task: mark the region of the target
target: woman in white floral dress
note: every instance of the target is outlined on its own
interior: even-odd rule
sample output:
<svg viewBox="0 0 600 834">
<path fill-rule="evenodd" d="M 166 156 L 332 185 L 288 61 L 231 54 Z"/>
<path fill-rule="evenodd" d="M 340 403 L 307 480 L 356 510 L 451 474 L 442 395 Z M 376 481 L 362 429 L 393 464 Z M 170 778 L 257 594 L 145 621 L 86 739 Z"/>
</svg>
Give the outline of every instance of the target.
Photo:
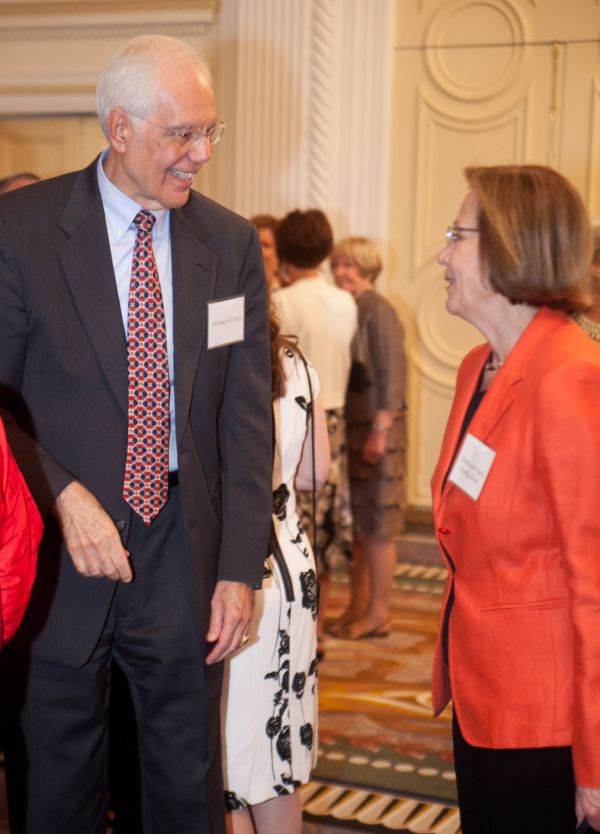
<svg viewBox="0 0 600 834">
<path fill-rule="evenodd" d="M 250 640 L 226 662 L 222 702 L 223 767 L 227 810 L 227 826 L 229 834 L 299 834 L 301 827 L 301 806 L 298 787 L 309 780 L 317 755 L 317 670 L 316 645 L 317 581 L 313 551 L 297 517 L 295 488 L 312 490 L 314 472 L 317 488 L 325 482 L 329 466 L 329 453 L 325 415 L 318 394 L 319 384 L 314 368 L 305 361 L 293 342 L 281 336 L 275 319 L 271 320 L 274 432 L 273 506 L 274 553 L 267 559 L 262 589 L 256 593 L 256 609 L 249 631 Z M 311 436 L 313 422 L 315 442 L 313 463 Z"/>
</svg>

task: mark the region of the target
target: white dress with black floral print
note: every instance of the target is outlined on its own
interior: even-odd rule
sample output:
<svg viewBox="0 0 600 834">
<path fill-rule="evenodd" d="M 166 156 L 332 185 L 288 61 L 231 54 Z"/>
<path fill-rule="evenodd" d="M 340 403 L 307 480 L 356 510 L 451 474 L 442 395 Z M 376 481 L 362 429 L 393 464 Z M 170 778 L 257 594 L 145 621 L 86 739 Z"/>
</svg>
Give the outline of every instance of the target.
<svg viewBox="0 0 600 834">
<path fill-rule="evenodd" d="M 294 480 L 307 430 L 307 416 L 311 400 L 306 368 L 298 356 L 287 350 L 283 352 L 283 365 L 287 380 L 286 395 L 274 403 L 275 435 L 273 482 L 274 507 L 273 522 L 279 548 L 279 556 L 271 555 L 266 562 L 262 590 L 256 593 L 256 608 L 249 632 L 251 640 L 226 662 L 222 701 L 223 766 L 226 804 L 230 810 L 256 804 L 292 791 L 309 780 L 317 752 L 317 679 L 316 634 L 317 586 L 314 557 L 306 534 L 302 531 L 296 511 Z M 309 365 L 313 398 L 318 394 L 318 380 L 313 367 Z"/>
</svg>

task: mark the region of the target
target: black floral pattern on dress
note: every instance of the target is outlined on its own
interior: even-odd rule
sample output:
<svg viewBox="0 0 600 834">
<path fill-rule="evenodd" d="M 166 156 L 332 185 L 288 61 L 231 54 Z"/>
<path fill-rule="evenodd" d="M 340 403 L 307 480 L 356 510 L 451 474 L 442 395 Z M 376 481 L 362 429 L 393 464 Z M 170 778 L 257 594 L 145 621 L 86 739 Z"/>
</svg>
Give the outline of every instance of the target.
<svg viewBox="0 0 600 834">
<path fill-rule="evenodd" d="M 279 643 L 278 654 L 280 657 L 285 654 L 289 654 L 290 648 L 289 634 L 283 630 L 279 630 Z M 289 661 L 288 663 L 288 669 L 289 667 Z"/>
<path fill-rule="evenodd" d="M 295 514 L 290 518 L 288 507 L 294 492 L 291 482 L 280 484 L 273 492 L 273 511 L 275 518 L 284 523 L 281 528 L 276 520 L 275 525 L 285 562 L 292 547 L 294 552 L 290 557 L 292 566 L 293 597 L 288 597 L 282 582 L 282 567 L 274 557 L 269 558 L 264 572 L 273 576 L 272 586 L 280 590 L 279 629 L 268 651 L 268 664 L 263 670 L 264 680 L 270 683 L 265 693 L 271 700 L 271 707 L 261 720 L 264 728 L 263 743 L 270 747 L 270 783 L 274 795 L 290 794 L 301 785 L 307 771 L 307 766 L 313 759 L 316 746 L 316 731 L 314 727 L 314 708 L 317 678 L 317 667 L 313 651 L 309 657 L 303 644 L 302 663 L 296 655 L 296 645 L 298 621 L 308 629 L 310 619 L 315 620 L 318 601 L 317 581 L 311 551 L 302 527 Z M 294 399 L 308 419 L 312 408 L 307 392 L 302 388 L 290 393 L 290 401 L 296 392 L 306 394 Z M 232 794 L 227 808 L 245 807 L 244 801 Z M 302 575 L 301 566 L 305 559 L 307 571 Z M 297 354 L 286 351 L 288 357 L 293 358 Z M 295 419 L 301 422 L 300 413 L 295 413 Z M 314 645 L 312 634 L 310 646 Z"/>
<path fill-rule="evenodd" d="M 300 578 L 302 593 L 302 606 L 310 610 L 313 618 L 316 620 L 318 603 L 318 585 L 316 575 L 314 570 L 311 569 L 300 574 Z"/>
<path fill-rule="evenodd" d="M 289 490 L 286 484 L 283 483 L 273 491 L 273 512 L 280 521 L 285 520 L 287 513 L 287 504 L 290 495 Z"/>
<path fill-rule="evenodd" d="M 299 545 L 303 544 L 302 543 L 303 536 L 304 530 L 299 520 L 297 527 L 297 532 L 295 537 L 290 540 L 292 544 Z M 304 546 L 303 552 L 307 557 L 308 553 Z"/>
<path fill-rule="evenodd" d="M 291 762 L 291 742 L 290 729 L 289 725 L 285 725 L 278 736 L 276 743 L 276 749 L 281 759 L 287 762 Z"/>
<path fill-rule="evenodd" d="M 306 676 L 304 672 L 299 672 L 294 675 L 292 685 L 292 689 L 295 694 L 297 698 L 301 698 L 304 692 L 306 680 Z"/>
<path fill-rule="evenodd" d="M 240 797 L 232 791 L 225 791 L 225 808 L 229 811 L 233 811 L 243 809 L 250 807 L 248 802 L 244 799 Z"/>
<path fill-rule="evenodd" d="M 309 750 L 312 749 L 314 734 L 312 725 L 309 723 L 305 723 L 300 729 L 300 740 L 302 745 L 306 746 Z"/>
<path fill-rule="evenodd" d="M 266 729 L 266 733 L 269 738 L 274 738 L 281 730 L 282 722 L 280 716 L 271 716 L 267 722 Z"/>
<path fill-rule="evenodd" d="M 304 396 L 300 395 L 300 396 L 295 397 L 295 402 L 305 411 L 307 416 L 307 421 L 312 411 L 312 402 L 306 400 Z"/>
<path fill-rule="evenodd" d="M 292 793 L 301 786 L 301 782 L 292 778 L 288 775 L 281 773 L 281 783 L 274 785 L 275 792 L 279 795 L 286 795 Z"/>
</svg>

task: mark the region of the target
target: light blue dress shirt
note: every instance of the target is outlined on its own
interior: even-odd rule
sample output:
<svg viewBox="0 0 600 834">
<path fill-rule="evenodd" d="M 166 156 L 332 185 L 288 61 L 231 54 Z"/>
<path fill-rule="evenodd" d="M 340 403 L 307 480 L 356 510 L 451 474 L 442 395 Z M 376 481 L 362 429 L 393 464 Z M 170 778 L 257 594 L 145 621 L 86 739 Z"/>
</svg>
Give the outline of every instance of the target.
<svg viewBox="0 0 600 834">
<path fill-rule="evenodd" d="M 98 160 L 97 171 L 98 183 L 104 210 L 112 260 L 124 329 L 127 337 L 127 322 L 130 279 L 134 245 L 137 231 L 133 220 L 142 207 L 115 186 L 105 174 L 102 163 L 109 151 L 105 151 Z M 170 426 L 169 449 L 169 470 L 174 471 L 178 469 L 175 425 L 173 315 L 172 271 L 169 210 L 156 210 L 151 213 L 157 218 L 153 230 L 153 250 L 159 276 L 166 324 L 170 389 Z"/>
</svg>

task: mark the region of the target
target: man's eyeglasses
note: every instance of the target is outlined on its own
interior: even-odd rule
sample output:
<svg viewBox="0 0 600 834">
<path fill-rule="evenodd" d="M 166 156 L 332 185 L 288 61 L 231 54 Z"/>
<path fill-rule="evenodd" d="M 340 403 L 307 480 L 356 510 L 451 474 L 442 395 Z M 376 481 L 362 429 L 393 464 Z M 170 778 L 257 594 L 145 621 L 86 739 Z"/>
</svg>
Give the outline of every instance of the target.
<svg viewBox="0 0 600 834">
<path fill-rule="evenodd" d="M 130 113 L 131 116 L 161 129 L 164 133 L 167 141 L 177 146 L 182 150 L 189 150 L 194 147 L 202 141 L 207 141 L 212 146 L 219 142 L 227 126 L 223 122 L 219 121 L 208 127 L 202 130 L 187 128 L 167 128 L 143 117 Z"/>
<path fill-rule="evenodd" d="M 479 229 L 475 228 L 465 227 L 453 224 L 448 226 L 446 231 L 445 236 L 447 243 L 453 243 L 461 239 L 461 233 L 468 232 L 479 233 Z"/>
</svg>

